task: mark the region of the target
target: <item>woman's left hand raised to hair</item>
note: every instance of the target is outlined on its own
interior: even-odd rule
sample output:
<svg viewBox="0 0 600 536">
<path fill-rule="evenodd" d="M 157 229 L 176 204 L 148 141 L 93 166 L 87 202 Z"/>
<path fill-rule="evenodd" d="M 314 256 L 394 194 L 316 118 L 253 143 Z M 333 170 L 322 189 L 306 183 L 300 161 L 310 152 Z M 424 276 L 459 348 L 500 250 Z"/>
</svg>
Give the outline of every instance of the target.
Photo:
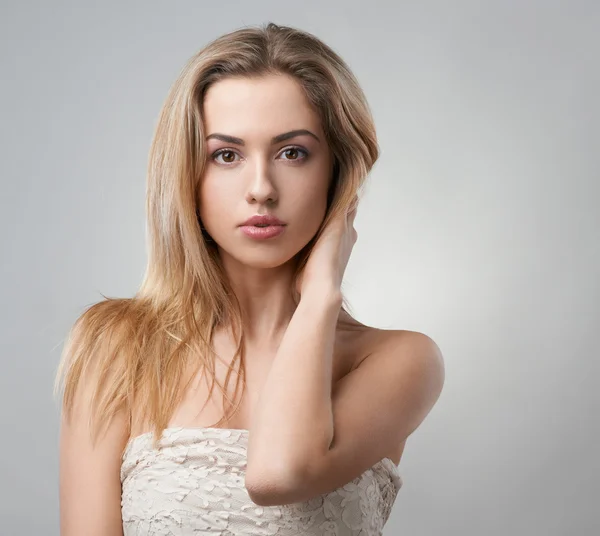
<svg viewBox="0 0 600 536">
<path fill-rule="evenodd" d="M 346 267 L 352 250 L 358 236 L 354 223 L 358 205 L 358 197 L 346 213 L 331 220 L 323 230 L 312 250 L 306 264 L 298 278 L 296 288 L 300 295 L 304 296 L 309 293 L 315 293 L 324 297 L 328 293 L 341 296 L 341 285 Z"/>
</svg>

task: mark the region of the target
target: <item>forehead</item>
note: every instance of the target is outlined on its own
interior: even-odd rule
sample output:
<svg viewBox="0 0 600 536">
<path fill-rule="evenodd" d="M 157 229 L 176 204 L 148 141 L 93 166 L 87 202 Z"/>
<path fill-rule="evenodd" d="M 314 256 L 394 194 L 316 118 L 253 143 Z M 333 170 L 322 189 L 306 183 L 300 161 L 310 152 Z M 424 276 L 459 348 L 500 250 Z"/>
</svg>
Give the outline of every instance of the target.
<svg viewBox="0 0 600 536">
<path fill-rule="evenodd" d="M 264 133 L 269 138 L 279 133 L 299 128 L 306 128 L 316 132 L 321 130 L 321 121 L 318 113 L 310 104 L 299 82 L 292 77 L 284 74 L 275 74 L 249 78 L 235 77 L 227 78 L 213 84 L 205 93 L 203 104 L 203 113 L 206 133 L 218 132 L 242 136 Z"/>
</svg>

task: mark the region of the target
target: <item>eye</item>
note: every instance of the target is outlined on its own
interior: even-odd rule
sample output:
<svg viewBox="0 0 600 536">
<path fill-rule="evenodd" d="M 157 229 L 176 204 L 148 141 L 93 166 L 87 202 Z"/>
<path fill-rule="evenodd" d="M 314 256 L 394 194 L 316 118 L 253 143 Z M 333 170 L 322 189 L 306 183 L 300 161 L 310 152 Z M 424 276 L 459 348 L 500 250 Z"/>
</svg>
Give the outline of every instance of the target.
<svg viewBox="0 0 600 536">
<path fill-rule="evenodd" d="M 223 161 L 217 163 L 225 164 L 226 165 L 235 162 L 235 157 L 237 154 L 236 152 L 230 149 L 224 148 L 225 149 L 220 149 L 214 152 L 211 157 L 215 161 L 219 156 L 223 155 Z"/>
<path fill-rule="evenodd" d="M 284 158 L 287 160 L 292 161 L 305 160 L 308 156 L 308 151 L 296 146 L 291 146 L 293 147 L 288 147 L 283 150 L 281 154 L 286 154 L 287 156 L 291 156 L 291 158 Z M 305 155 L 303 156 L 298 156 L 299 152 Z"/>
<path fill-rule="evenodd" d="M 216 151 L 211 155 L 211 159 L 222 165 L 230 165 L 236 162 L 235 157 L 240 155 L 235 151 L 228 148 L 223 148 Z M 280 154 L 287 155 L 288 158 L 283 158 L 291 162 L 292 162 L 305 160 L 309 155 L 308 151 L 300 147 L 295 146 L 291 146 L 284 149 Z M 223 156 L 221 161 L 217 160 L 219 156 Z"/>
</svg>

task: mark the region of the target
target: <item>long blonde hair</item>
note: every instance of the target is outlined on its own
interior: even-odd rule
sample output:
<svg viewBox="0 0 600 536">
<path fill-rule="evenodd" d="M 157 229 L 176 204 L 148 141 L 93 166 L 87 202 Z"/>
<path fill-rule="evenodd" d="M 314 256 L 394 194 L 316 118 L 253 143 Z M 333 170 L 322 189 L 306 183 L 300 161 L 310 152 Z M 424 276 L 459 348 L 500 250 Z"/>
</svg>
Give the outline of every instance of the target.
<svg viewBox="0 0 600 536">
<path fill-rule="evenodd" d="M 295 77 L 320 115 L 325 136 L 335 158 L 334 175 L 329 193 L 327 213 L 318 233 L 297 255 L 297 278 L 324 226 L 333 218 L 347 210 L 359 192 L 379 153 L 372 115 L 362 90 L 347 65 L 334 51 L 313 35 L 293 28 L 269 23 L 263 26 L 239 29 L 215 39 L 190 59 L 171 88 L 161 110 L 150 149 L 147 174 L 147 235 L 148 260 L 143 282 L 133 298 L 105 298 L 85 309 L 72 326 L 64 345 L 54 387 L 55 397 L 63 383 L 62 407 L 65 417 L 69 418 L 77 387 L 83 380 L 92 387 L 89 425 L 94 442 L 118 412 L 126 412 L 130 432 L 134 415 L 151 424 L 155 443 L 160 438 L 189 383 L 181 386 L 191 363 L 198 371 L 202 366 L 212 381 L 209 398 L 215 385 L 215 353 L 212 346 L 213 331 L 219 326 L 230 325 L 237 341 L 237 350 L 228 369 L 224 387 L 219 383 L 227 410 L 235 405 L 226 394 L 235 361 L 239 357 L 234 399 L 241 380 L 244 384 L 244 333 L 240 306 L 225 276 L 217 249 L 202 227 L 198 212 L 199 186 L 206 160 L 205 137 L 201 110 L 204 93 L 211 84 L 228 77 L 254 77 L 281 72 Z M 238 410 L 239 405 L 217 422 L 216 427 Z M 349 305 L 344 297 L 341 309 L 347 312 Z"/>
</svg>

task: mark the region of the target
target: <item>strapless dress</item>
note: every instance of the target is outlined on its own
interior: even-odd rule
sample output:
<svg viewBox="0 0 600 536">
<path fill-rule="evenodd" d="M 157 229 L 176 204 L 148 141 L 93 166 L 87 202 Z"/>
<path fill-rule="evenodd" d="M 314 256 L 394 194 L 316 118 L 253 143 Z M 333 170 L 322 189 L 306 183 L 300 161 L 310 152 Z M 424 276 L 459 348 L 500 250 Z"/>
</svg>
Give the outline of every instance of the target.
<svg viewBox="0 0 600 536">
<path fill-rule="evenodd" d="M 270 535 L 285 536 L 380 536 L 387 521 L 398 492 L 403 483 L 395 463 L 389 458 L 384 458 L 353 480 L 331 492 L 318 495 L 304 502 L 273 506 L 259 506 L 251 500 L 245 487 L 245 474 L 249 431 L 244 429 L 171 427 L 164 430 L 157 449 L 152 449 L 152 432 L 132 438 L 127 444 L 123 453 L 120 473 L 122 488 L 121 506 L 124 536 L 175 535 L 264 536 Z"/>
</svg>

